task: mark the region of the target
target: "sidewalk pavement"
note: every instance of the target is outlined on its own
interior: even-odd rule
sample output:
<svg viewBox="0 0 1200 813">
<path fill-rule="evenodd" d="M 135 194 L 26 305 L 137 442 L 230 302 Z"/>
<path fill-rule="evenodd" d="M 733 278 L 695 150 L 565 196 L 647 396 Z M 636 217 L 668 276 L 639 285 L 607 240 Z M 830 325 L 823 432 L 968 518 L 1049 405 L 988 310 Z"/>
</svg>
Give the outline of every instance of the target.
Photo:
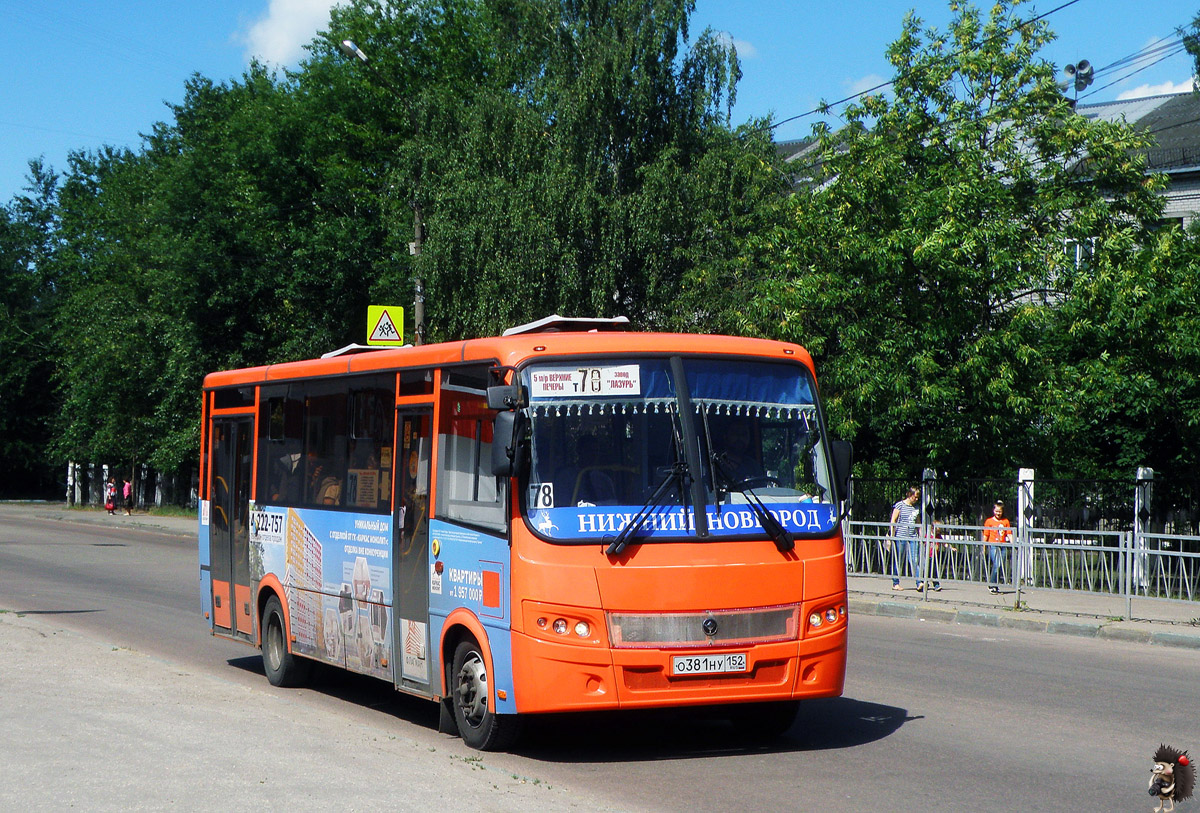
<svg viewBox="0 0 1200 813">
<path fill-rule="evenodd" d="M 916 592 L 911 579 L 903 580 L 903 591 L 893 591 L 888 575 L 848 575 L 849 611 L 853 613 L 1072 635 L 1150 644 L 1200 649 L 1200 601 L 1193 602 L 1135 598 L 1128 605 L 1124 597 L 1107 594 L 1045 589 L 1022 589 L 1019 599 L 1015 588 L 1006 584 L 998 594 L 991 594 L 983 583 L 942 581 L 943 590 L 926 594 Z M 182 542 L 195 543 L 198 527 L 197 517 L 160 515 L 136 511 L 131 517 L 119 512 L 111 517 L 102 508 L 71 508 L 62 503 L 0 502 L 0 513 L 18 512 L 32 517 L 110 527 L 140 529 L 180 536 Z"/>
<path fill-rule="evenodd" d="M 118 509 L 111 516 L 101 507 L 84 506 L 72 507 L 63 502 L 27 501 L 2 501 L 0 505 L 0 511 L 8 515 L 19 515 L 34 518 L 88 524 L 113 528 L 134 528 L 187 537 L 194 541 L 198 532 L 198 513 L 188 516 L 150 513 L 143 509 L 136 510 L 130 515 L 125 515 L 123 509 Z"/>
<path fill-rule="evenodd" d="M 999 594 L 991 594 L 984 583 L 943 581 L 941 591 L 918 593 L 910 578 L 902 581 L 903 590 L 894 592 L 890 576 L 851 574 L 848 578 L 848 608 L 851 614 L 874 615 L 1071 635 L 1140 643 L 1200 649 L 1200 602 L 1134 598 L 1128 608 L 1125 597 L 1078 591 L 1022 588 L 1020 595 L 1012 585 L 1001 586 Z"/>
</svg>

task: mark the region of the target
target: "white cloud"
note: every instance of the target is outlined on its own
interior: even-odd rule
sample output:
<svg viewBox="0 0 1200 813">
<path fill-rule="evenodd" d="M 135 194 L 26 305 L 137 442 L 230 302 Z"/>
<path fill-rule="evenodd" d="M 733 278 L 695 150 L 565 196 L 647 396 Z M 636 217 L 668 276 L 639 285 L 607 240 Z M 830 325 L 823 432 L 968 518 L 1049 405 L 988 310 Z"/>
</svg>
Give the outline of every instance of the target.
<svg viewBox="0 0 1200 813">
<path fill-rule="evenodd" d="M 337 0 L 270 0 L 266 15 L 250 25 L 238 38 L 245 44 L 247 58 L 257 58 L 265 63 L 277 65 L 292 65 L 303 55 L 303 46 L 309 42 L 318 31 L 328 26 L 330 8 L 337 4 Z"/>
<path fill-rule="evenodd" d="M 884 84 L 889 81 L 878 75 L 874 74 L 870 74 L 855 80 L 844 80 L 843 85 L 847 89 L 848 95 L 855 95 L 863 93 Z M 886 90 L 886 88 L 882 88 L 879 90 Z"/>
<path fill-rule="evenodd" d="M 1193 80 L 1189 78 L 1182 82 L 1177 83 L 1169 81 L 1156 85 L 1145 84 L 1138 87 L 1123 91 L 1117 95 L 1117 100 L 1126 100 L 1158 95 L 1175 94 L 1193 91 Z"/>
<path fill-rule="evenodd" d="M 722 46 L 727 47 L 731 46 L 735 48 L 739 59 L 752 59 L 756 57 L 758 53 L 756 48 L 750 42 L 733 38 L 729 32 L 721 31 L 715 33 L 715 38 Z"/>
<path fill-rule="evenodd" d="M 733 43 L 740 59 L 753 59 L 758 56 L 758 52 L 754 45 L 748 41 L 735 39 L 734 38 Z"/>
</svg>

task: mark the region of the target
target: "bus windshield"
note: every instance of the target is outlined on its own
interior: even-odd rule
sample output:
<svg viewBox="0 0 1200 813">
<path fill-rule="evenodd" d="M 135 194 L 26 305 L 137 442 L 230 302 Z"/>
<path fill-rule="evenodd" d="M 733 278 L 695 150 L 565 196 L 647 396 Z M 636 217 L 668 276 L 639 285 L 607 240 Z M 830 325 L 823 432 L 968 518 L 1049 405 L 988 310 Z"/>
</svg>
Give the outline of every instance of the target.
<svg viewBox="0 0 1200 813">
<path fill-rule="evenodd" d="M 816 404 L 815 386 L 807 368 L 797 363 L 684 357 L 537 364 L 522 371 L 529 394 L 530 462 L 523 490 L 523 510 L 532 530 L 551 542 L 601 542 L 614 537 L 641 513 L 637 533 L 640 542 L 687 538 L 762 538 L 766 533 L 759 518 L 763 506 L 791 535 L 828 535 L 838 522 L 828 450 Z M 697 527 L 698 504 L 706 514 Z"/>
</svg>

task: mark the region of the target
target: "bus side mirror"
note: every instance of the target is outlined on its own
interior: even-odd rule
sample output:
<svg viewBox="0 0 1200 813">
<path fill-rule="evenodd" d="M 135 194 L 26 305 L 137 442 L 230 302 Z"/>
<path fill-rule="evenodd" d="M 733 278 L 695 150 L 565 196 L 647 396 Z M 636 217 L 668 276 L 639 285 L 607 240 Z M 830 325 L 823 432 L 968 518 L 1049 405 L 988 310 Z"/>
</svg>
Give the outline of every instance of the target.
<svg viewBox="0 0 1200 813">
<path fill-rule="evenodd" d="M 496 416 L 493 423 L 493 436 L 491 448 L 491 464 L 493 476 L 511 478 L 515 472 L 521 428 L 519 419 L 520 413 L 513 411 L 501 411 Z M 491 390 L 499 388 L 489 388 L 489 402 Z"/>
<path fill-rule="evenodd" d="M 835 477 L 839 498 L 843 500 L 848 498 L 852 468 L 852 444 L 848 441 L 835 440 L 831 442 L 831 451 Z"/>
<path fill-rule="evenodd" d="M 487 404 L 489 409 L 496 410 L 512 410 L 523 406 L 521 388 L 519 384 L 504 385 L 504 384 L 489 386 L 487 390 Z"/>
</svg>

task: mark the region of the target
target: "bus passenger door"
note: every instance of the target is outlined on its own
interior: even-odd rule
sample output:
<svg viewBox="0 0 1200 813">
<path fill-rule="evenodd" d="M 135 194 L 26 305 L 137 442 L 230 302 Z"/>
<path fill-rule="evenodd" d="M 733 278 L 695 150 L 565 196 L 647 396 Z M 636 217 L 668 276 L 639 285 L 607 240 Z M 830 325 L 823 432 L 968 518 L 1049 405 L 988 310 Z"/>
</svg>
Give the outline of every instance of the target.
<svg viewBox="0 0 1200 813">
<path fill-rule="evenodd" d="M 252 640 L 254 633 L 250 582 L 248 505 L 250 492 L 253 442 L 253 420 L 248 418 L 213 420 L 211 435 L 212 440 L 210 546 L 214 627 L 216 631 Z"/>
<path fill-rule="evenodd" d="M 432 441 L 432 409 L 401 410 L 398 414 L 398 444 L 396 464 L 394 534 L 396 555 L 394 559 L 394 651 L 398 653 L 395 685 L 424 694 L 430 694 L 431 650 L 429 643 L 429 551 L 430 481 Z"/>
</svg>

